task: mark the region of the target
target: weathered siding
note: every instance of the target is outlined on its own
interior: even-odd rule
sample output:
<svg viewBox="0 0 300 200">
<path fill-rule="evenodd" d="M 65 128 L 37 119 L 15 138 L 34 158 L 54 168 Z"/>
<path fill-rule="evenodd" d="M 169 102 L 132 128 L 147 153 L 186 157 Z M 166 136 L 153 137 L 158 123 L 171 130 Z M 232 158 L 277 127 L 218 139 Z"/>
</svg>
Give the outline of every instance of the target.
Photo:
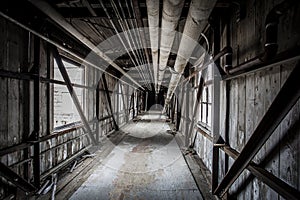
<svg viewBox="0 0 300 200">
<path fill-rule="evenodd" d="M 230 81 L 230 89 L 229 96 L 230 100 L 229 109 L 229 142 L 230 146 L 238 151 L 241 151 L 250 137 L 287 78 L 289 73 L 297 62 L 290 62 L 279 66 L 241 76 Z M 295 124 L 299 123 L 299 103 L 293 107 L 293 108 L 287 116 L 254 158 L 254 161 L 295 188 L 299 189 L 299 148 L 299 127 Z M 270 10 L 281 1 L 246 1 L 246 18 L 236 22 L 236 16 L 233 15 L 230 19 L 231 35 L 231 45 L 233 49 L 233 67 L 253 58 L 263 52 L 263 48 L 265 37 L 265 18 Z M 281 199 L 279 195 L 259 180 L 251 176 L 249 177 L 250 172 L 246 171 L 237 179 L 231 188 L 229 193 L 239 199 Z M 278 53 L 299 45 L 299 26 L 292 25 L 299 19 L 298 6 L 295 6 L 282 16 L 279 21 L 278 38 Z M 225 133 L 225 106 L 226 98 L 221 96 L 221 106 L 224 110 L 221 111 L 221 133 Z M 224 177 L 225 171 L 224 165 L 225 161 L 224 153 L 221 153 L 220 161 L 222 166 L 219 176 L 219 180 Z M 223 81 L 221 88 L 223 96 L 226 94 L 225 81 Z M 229 168 L 234 161 L 229 158 Z M 226 34 L 223 34 L 223 40 L 226 40 Z M 221 49 L 227 44 L 225 43 L 221 45 Z"/>
<path fill-rule="evenodd" d="M 54 129 L 53 117 L 54 105 L 53 84 L 42 81 L 40 81 L 39 114 L 39 123 L 40 129 L 39 133 L 40 147 L 40 172 L 42 180 L 56 171 L 56 167 L 69 158 L 82 150 L 90 144 L 87 134 L 83 129 L 81 124 L 70 127 L 58 129 Z M 17 77 L 6 77 L 0 76 L 0 90 L 1 94 L 0 103 L 0 150 L 26 143 L 33 132 L 34 128 L 34 79 L 24 80 Z M 34 40 L 38 40 L 33 35 L 19 27 L 1 18 L 0 19 L 0 43 L 2 48 L 0 48 L 0 70 L 3 70 L 24 76 L 24 73 L 31 74 L 34 63 Z M 80 90 L 84 90 L 84 98 L 82 108 L 89 123 L 95 137 L 101 142 L 103 136 L 108 134 L 114 130 L 113 120 L 112 119 L 101 78 L 102 72 L 90 66 L 82 66 L 85 70 L 85 85 L 88 88 L 75 88 L 75 91 Z M 133 118 L 133 113 L 137 114 L 137 110 L 141 111 L 143 105 L 142 92 L 138 92 L 130 86 L 120 83 L 114 78 L 106 74 L 105 75 L 112 104 L 113 114 L 119 125 L 122 125 L 129 120 Z M 22 177 L 31 182 L 33 181 L 33 146 L 29 144 L 29 148 L 13 150 L 13 151 L 0 157 L 1 162 L 9 167 Z M 40 67 L 40 77 L 54 79 L 53 69 L 54 65 L 54 59 L 52 55 L 50 45 L 40 39 L 39 65 Z M 0 200 L 16 190 L 5 179 L 1 178 L 0 195 Z M 97 88 L 99 91 L 99 109 L 97 114 L 96 103 Z M 134 98 L 130 98 L 133 93 Z"/>
<path fill-rule="evenodd" d="M 289 74 L 297 63 L 293 61 L 266 69 L 246 74 L 220 83 L 220 105 L 218 109 L 220 116 L 220 136 L 227 141 L 225 142 L 240 153 L 251 136 L 251 135 L 285 82 Z M 267 15 L 272 8 L 283 1 L 260 1 L 250 0 L 245 2 L 246 10 L 246 17 L 237 21 L 236 8 L 232 8 L 229 16 L 229 23 L 227 26 L 226 17 L 221 18 L 220 29 L 220 50 L 227 46 L 231 46 L 233 50 L 233 67 L 245 62 L 258 56 L 264 51 L 265 33 L 265 20 Z M 300 184 L 300 153 L 299 146 L 300 142 L 299 137 L 300 127 L 298 126 L 300 113 L 298 102 L 274 132 L 255 157 L 253 161 L 283 180 L 293 187 L 299 190 Z M 229 198 L 246 199 L 283 199 L 278 194 L 261 181 L 251 175 L 249 171 L 245 170 L 230 188 L 229 193 Z M 283 52 L 300 44 L 300 27 L 296 25 L 300 18 L 299 12 L 299 5 L 291 8 L 280 17 L 278 28 L 278 53 Z M 186 138 L 188 132 L 190 128 L 190 120 L 194 120 L 195 124 L 199 119 L 192 117 L 197 90 L 192 89 L 188 91 L 182 86 L 177 99 L 180 102 L 181 114 L 179 133 L 186 148 L 194 140 L 195 130 L 190 138 Z M 212 170 L 212 142 L 202 135 L 198 133 L 196 137 L 196 141 L 194 149 L 210 171 Z M 226 154 L 220 150 L 219 161 L 219 173 L 218 178 L 220 182 L 235 160 L 229 157 L 227 166 Z M 222 67 L 226 61 L 223 58 L 219 61 Z M 228 84 L 228 94 L 226 91 L 226 84 Z M 202 95 L 205 99 L 206 95 L 204 91 Z M 206 34 L 210 39 L 213 35 Z M 213 41 L 212 46 L 217 45 Z M 228 127 L 227 134 L 225 128 Z M 214 136 L 211 132 L 209 136 Z M 212 92 L 212 88 L 208 91 Z M 201 105 L 199 111 L 201 113 Z"/>
</svg>

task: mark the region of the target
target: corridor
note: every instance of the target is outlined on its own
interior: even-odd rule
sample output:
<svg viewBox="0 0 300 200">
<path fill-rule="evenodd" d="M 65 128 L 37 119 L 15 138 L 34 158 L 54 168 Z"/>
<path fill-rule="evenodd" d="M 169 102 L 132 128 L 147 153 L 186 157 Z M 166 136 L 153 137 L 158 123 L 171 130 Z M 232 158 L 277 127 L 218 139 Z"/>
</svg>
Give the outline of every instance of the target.
<svg viewBox="0 0 300 200">
<path fill-rule="evenodd" d="M 215 200 L 223 199 L 250 200 L 255 199 L 278 200 L 299 200 L 300 193 L 300 1 L 284 0 L 128 0 L 2 0 L 0 6 L 0 200 L 27 200 L 144 199 L 196 199 Z"/>
<path fill-rule="evenodd" d="M 166 116 L 162 115 L 160 111 L 150 111 L 138 117 L 135 122 L 131 122 L 120 128 L 126 135 L 123 139 L 103 161 L 99 161 L 99 163 L 90 176 L 72 196 L 70 200 L 99 199 L 202 199 L 201 195 L 178 146 L 173 135 L 167 132 L 171 129 L 166 121 Z"/>
</svg>

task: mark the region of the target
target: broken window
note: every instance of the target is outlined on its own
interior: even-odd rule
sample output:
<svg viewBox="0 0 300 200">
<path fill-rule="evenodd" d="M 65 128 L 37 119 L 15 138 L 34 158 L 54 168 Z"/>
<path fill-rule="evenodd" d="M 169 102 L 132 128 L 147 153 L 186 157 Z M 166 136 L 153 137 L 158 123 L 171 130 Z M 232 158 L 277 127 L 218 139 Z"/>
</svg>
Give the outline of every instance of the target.
<svg viewBox="0 0 300 200">
<path fill-rule="evenodd" d="M 78 122 L 81 120 L 77 110 L 73 102 L 70 94 L 68 90 L 66 85 L 60 84 L 54 84 L 54 127 L 56 128 L 60 126 Z M 83 85 L 84 83 L 84 68 L 75 65 L 64 60 L 63 59 L 63 63 L 68 73 L 70 79 L 72 83 Z M 74 90 L 82 107 L 83 107 L 84 89 L 82 88 L 74 87 Z M 64 81 L 56 62 L 55 60 L 54 65 L 54 80 Z"/>
</svg>

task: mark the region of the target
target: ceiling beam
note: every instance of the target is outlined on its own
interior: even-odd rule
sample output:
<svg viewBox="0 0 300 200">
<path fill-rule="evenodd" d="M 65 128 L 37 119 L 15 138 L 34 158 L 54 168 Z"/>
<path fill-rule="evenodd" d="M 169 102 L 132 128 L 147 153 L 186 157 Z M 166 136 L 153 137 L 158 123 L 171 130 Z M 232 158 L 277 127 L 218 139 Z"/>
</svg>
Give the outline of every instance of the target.
<svg viewBox="0 0 300 200">
<path fill-rule="evenodd" d="M 101 58 L 118 71 L 123 75 L 126 77 L 136 85 L 142 89 L 143 87 L 138 83 L 131 77 L 120 67 L 116 64 L 94 44 L 85 36 L 71 25 L 71 24 L 67 22 L 63 16 L 59 13 L 49 4 L 44 0 L 27 0 L 30 2 L 44 13 L 59 25 L 73 36 L 79 40 L 92 51 Z M 103 70 L 102 68 L 98 66 L 97 69 L 99 69 Z"/>
</svg>

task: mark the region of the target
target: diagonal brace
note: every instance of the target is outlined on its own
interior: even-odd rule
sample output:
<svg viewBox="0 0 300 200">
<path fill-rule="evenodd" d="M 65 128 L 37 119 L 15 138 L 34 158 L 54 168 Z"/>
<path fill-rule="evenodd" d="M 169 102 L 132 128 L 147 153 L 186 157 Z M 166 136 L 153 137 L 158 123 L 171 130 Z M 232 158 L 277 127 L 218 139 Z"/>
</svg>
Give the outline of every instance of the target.
<svg viewBox="0 0 300 200">
<path fill-rule="evenodd" d="M 257 153 L 288 113 L 290 110 L 298 100 L 300 96 L 300 81 L 299 77 L 300 71 L 300 62 L 298 62 L 278 94 L 256 128 L 243 149 L 223 179 L 214 192 L 216 194 L 222 196 L 227 192 L 230 187 L 248 165 Z"/>
<path fill-rule="evenodd" d="M 75 92 L 69 77 L 65 67 L 59 54 L 57 48 L 52 47 L 54 57 L 56 60 L 58 67 L 65 82 L 72 99 L 75 106 L 79 114 L 85 129 L 86 129 L 87 132 L 89 137 L 92 141 L 92 142 L 95 146 L 97 143 L 97 142 L 95 138 L 87 120 L 82 109 L 77 96 Z"/>
<path fill-rule="evenodd" d="M 17 174 L 12 170 L 8 167 L 2 163 L 0 161 L 0 176 L 4 177 L 6 179 L 11 182 L 19 188 L 26 192 L 34 192 L 37 188 L 35 186 L 28 182 Z"/>
<path fill-rule="evenodd" d="M 107 102 L 109 107 L 109 111 L 110 110 L 114 125 L 115 129 L 115 130 L 119 130 L 119 128 L 116 122 L 113 111 L 112 106 L 111 99 L 109 93 L 107 82 L 105 76 L 105 74 L 103 74 L 102 77 L 103 85 L 105 90 Z"/>
</svg>

